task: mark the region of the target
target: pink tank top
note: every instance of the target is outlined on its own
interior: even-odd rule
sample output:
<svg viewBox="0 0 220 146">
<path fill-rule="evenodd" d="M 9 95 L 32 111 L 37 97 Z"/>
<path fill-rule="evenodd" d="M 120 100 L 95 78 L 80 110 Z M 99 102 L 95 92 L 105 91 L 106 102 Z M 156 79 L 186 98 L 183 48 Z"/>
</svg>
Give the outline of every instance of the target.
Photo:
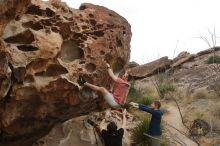
<svg viewBox="0 0 220 146">
<path fill-rule="evenodd" d="M 119 77 L 116 81 L 114 90 L 113 95 L 116 101 L 120 104 L 124 104 L 127 98 L 129 92 L 130 86 L 129 82 L 127 82 L 123 80 L 120 78 Z"/>
</svg>

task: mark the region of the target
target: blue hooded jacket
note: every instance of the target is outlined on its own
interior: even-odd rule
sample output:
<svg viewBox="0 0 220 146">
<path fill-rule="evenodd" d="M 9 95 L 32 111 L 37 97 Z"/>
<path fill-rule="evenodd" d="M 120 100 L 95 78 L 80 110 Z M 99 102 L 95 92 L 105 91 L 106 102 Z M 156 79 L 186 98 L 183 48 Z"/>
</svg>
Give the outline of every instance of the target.
<svg viewBox="0 0 220 146">
<path fill-rule="evenodd" d="M 161 111 L 162 110 L 156 109 L 154 109 L 150 107 L 140 104 L 139 105 L 139 109 L 146 112 L 150 113 L 152 115 L 149 127 L 149 134 L 152 136 L 160 136 L 161 134 L 161 126 L 160 128 L 161 121 L 163 114 Z"/>
</svg>

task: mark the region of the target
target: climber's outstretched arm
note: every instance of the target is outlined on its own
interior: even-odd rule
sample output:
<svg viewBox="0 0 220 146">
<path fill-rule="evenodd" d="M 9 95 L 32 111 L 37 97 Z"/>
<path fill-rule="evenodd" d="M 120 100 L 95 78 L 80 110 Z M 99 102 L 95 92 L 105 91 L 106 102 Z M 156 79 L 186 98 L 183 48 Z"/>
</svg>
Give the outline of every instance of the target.
<svg viewBox="0 0 220 146">
<path fill-rule="evenodd" d="M 99 127 L 100 132 L 105 129 L 104 128 L 105 119 L 103 119 L 100 124 Z"/>
<path fill-rule="evenodd" d="M 133 106 L 133 107 L 138 109 L 149 113 L 156 116 L 158 115 L 158 112 L 152 108 L 148 106 L 145 105 L 132 102 L 129 104 Z"/>
<path fill-rule="evenodd" d="M 118 77 L 116 76 L 115 75 L 110 67 L 110 66 L 111 65 L 107 64 L 109 76 L 115 81 L 117 81 Z"/>
<path fill-rule="evenodd" d="M 123 115 L 122 124 L 121 128 L 125 129 L 126 127 L 126 121 L 127 123 L 126 114 L 127 112 L 125 108 L 123 111 Z"/>
</svg>

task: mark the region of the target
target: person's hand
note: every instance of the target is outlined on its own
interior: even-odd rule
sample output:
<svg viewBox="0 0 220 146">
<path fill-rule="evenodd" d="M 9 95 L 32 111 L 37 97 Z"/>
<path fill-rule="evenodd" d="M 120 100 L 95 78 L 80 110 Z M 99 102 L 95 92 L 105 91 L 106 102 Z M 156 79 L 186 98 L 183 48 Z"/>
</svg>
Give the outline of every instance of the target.
<svg viewBox="0 0 220 146">
<path fill-rule="evenodd" d="M 101 124 L 105 123 L 105 117 L 101 122 Z"/>
<path fill-rule="evenodd" d="M 101 132 L 104 128 L 105 118 L 100 122 L 99 127 L 99 128 Z"/>
<path fill-rule="evenodd" d="M 125 108 L 122 113 L 124 117 L 125 115 L 126 117 L 127 111 Z"/>
<path fill-rule="evenodd" d="M 107 68 L 110 68 L 110 66 L 107 62 L 106 64 Z"/>
<path fill-rule="evenodd" d="M 112 115 L 111 116 L 111 111 L 107 110 L 107 112 L 106 110 L 104 115 L 105 119 L 109 119 Z"/>
<path fill-rule="evenodd" d="M 135 108 L 139 108 L 139 104 L 134 102 L 133 102 L 128 103 Z"/>
</svg>

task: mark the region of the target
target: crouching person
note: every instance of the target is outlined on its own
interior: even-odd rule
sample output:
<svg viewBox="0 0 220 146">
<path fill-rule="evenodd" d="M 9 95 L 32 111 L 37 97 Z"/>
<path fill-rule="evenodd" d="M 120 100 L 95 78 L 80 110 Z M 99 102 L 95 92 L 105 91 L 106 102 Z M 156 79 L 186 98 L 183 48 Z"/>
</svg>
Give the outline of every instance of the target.
<svg viewBox="0 0 220 146">
<path fill-rule="evenodd" d="M 118 129 L 117 125 L 113 122 L 111 122 L 107 125 L 107 129 L 106 131 L 103 127 L 104 120 L 101 122 L 100 127 L 101 135 L 103 139 L 104 143 L 104 146 L 122 146 L 122 141 L 124 133 L 124 131 L 126 124 L 126 108 L 123 112 L 123 117 L 121 127 Z"/>
</svg>

